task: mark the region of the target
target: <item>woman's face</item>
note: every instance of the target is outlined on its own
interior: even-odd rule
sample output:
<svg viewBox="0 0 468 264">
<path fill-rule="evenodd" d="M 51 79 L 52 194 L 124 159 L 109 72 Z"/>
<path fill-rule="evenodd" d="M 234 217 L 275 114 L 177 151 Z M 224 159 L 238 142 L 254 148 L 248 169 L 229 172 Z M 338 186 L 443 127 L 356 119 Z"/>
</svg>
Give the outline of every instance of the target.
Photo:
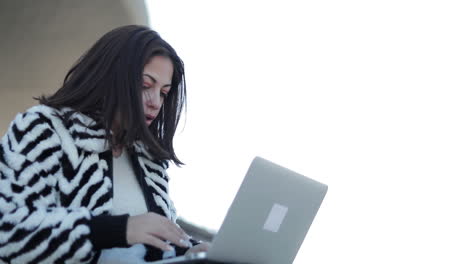
<svg viewBox="0 0 468 264">
<path fill-rule="evenodd" d="M 161 56 L 153 56 L 145 66 L 143 72 L 143 86 L 142 95 L 144 114 L 145 112 L 146 123 L 148 126 L 156 119 L 165 100 L 171 88 L 171 84 L 173 72 L 173 63 L 169 58 Z"/>
</svg>

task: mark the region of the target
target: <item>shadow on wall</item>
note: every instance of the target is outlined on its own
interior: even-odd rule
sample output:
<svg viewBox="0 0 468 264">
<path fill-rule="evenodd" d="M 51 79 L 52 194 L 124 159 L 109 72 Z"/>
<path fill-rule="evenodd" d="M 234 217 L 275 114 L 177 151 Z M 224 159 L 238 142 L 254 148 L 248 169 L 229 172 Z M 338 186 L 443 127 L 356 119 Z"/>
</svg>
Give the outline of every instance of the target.
<svg viewBox="0 0 468 264">
<path fill-rule="evenodd" d="M 0 134 L 3 135 L 6 131 L 10 122 L 18 112 L 22 112 L 37 103 L 33 98 L 42 94 L 49 94 L 57 90 L 71 66 L 96 40 L 106 32 L 116 27 L 129 24 L 136 24 L 149 25 L 148 16 L 144 0 L 57 1 L 48 0 L 38 1 L 21 0 L 7 1 L 0 1 L 0 29 L 2 33 L 2 38 L 0 42 Z"/>
</svg>

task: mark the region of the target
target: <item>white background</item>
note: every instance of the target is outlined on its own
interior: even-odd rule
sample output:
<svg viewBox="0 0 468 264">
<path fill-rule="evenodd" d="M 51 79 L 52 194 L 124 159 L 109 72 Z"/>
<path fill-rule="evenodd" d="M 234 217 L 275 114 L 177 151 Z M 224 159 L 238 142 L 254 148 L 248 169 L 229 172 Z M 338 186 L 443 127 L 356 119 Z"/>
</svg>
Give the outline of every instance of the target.
<svg viewBox="0 0 468 264">
<path fill-rule="evenodd" d="M 188 111 L 184 130 L 177 134 L 176 151 L 187 166 L 171 169 L 171 194 L 181 216 L 199 224 L 215 229 L 219 227 L 252 158 L 257 154 L 329 185 L 329 192 L 294 263 L 468 263 L 468 161 L 468 8 L 464 1 L 417 1 L 413 0 L 363 1 L 328 0 L 324 1 L 210 1 L 148 0 L 151 24 L 178 52 L 186 64 L 188 99 Z"/>
</svg>

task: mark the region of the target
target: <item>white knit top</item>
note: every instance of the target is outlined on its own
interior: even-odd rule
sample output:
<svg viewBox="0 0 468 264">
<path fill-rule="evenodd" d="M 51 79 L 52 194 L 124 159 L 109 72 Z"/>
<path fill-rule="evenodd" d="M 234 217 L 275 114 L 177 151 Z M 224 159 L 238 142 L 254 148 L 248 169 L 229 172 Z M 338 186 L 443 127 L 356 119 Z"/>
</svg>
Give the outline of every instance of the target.
<svg viewBox="0 0 468 264">
<path fill-rule="evenodd" d="M 113 207 L 111 211 L 112 215 L 130 214 L 131 216 L 146 213 L 148 210 L 144 198 L 143 193 L 139 185 L 134 172 L 132 168 L 129 156 L 126 150 L 124 150 L 121 156 L 113 158 Z M 145 253 L 145 250 L 142 244 L 136 244 L 129 248 L 115 248 L 102 250 L 101 255 L 97 264 L 142 264 L 146 262 L 142 261 Z"/>
<path fill-rule="evenodd" d="M 139 185 L 134 172 L 132 168 L 129 156 L 126 150 L 123 150 L 122 155 L 118 157 L 113 157 L 113 208 L 111 212 L 114 215 L 129 214 L 132 216 L 142 214 L 148 212 L 143 193 Z"/>
</svg>

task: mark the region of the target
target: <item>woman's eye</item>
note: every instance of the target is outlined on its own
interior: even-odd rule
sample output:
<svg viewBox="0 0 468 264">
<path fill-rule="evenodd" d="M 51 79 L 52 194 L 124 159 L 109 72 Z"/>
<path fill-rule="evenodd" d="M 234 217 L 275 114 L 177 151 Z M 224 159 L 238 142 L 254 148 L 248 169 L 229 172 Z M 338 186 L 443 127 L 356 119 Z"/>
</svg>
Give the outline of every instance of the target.
<svg viewBox="0 0 468 264">
<path fill-rule="evenodd" d="M 165 93 L 161 93 L 161 97 L 166 98 L 167 96 L 167 94 Z"/>
<path fill-rule="evenodd" d="M 143 86 L 143 89 L 146 90 L 150 88 L 149 86 Z"/>
</svg>

